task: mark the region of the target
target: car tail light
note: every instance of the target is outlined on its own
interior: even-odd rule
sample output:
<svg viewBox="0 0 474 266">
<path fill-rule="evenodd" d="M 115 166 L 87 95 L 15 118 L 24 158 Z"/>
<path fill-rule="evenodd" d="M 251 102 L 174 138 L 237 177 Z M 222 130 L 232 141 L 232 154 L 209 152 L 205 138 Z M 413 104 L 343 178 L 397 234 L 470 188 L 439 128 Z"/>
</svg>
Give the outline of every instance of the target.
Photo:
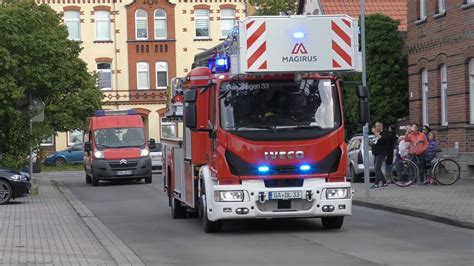
<svg viewBox="0 0 474 266">
<path fill-rule="evenodd" d="M 359 164 L 363 164 L 362 150 L 361 152 L 361 149 L 358 153 L 357 163 Z"/>
</svg>

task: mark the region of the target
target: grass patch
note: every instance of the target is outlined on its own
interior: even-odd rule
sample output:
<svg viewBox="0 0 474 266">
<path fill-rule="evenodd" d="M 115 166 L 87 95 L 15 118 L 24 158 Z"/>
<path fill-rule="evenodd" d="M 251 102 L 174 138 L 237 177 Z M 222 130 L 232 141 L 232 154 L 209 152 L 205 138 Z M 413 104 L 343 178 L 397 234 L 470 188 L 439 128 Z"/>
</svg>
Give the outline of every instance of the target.
<svg viewBox="0 0 474 266">
<path fill-rule="evenodd" d="M 41 164 L 41 171 L 47 172 L 62 171 L 83 171 L 84 169 L 84 168 L 83 164 L 68 164 L 60 166 L 53 166 Z"/>
</svg>

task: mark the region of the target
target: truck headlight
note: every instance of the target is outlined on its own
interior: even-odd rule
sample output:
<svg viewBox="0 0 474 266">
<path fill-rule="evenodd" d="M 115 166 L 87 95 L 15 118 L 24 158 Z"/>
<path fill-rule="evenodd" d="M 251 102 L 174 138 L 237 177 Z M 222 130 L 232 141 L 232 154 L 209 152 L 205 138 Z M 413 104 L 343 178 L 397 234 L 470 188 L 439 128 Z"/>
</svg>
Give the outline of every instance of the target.
<svg viewBox="0 0 474 266">
<path fill-rule="evenodd" d="M 145 157 L 149 156 L 150 153 L 148 149 L 141 149 L 140 157 L 141 155 L 141 157 Z"/>
<path fill-rule="evenodd" d="M 215 191 L 214 194 L 214 200 L 217 202 L 242 202 L 244 199 L 244 194 L 242 190 L 236 190 L 234 191 Z"/>
<path fill-rule="evenodd" d="M 95 158 L 99 159 L 103 159 L 104 157 L 104 152 L 99 150 L 95 151 L 94 154 Z"/>
<path fill-rule="evenodd" d="M 329 199 L 344 199 L 349 198 L 349 192 L 348 194 L 349 188 L 329 188 L 327 189 L 326 190 L 326 198 Z"/>
</svg>

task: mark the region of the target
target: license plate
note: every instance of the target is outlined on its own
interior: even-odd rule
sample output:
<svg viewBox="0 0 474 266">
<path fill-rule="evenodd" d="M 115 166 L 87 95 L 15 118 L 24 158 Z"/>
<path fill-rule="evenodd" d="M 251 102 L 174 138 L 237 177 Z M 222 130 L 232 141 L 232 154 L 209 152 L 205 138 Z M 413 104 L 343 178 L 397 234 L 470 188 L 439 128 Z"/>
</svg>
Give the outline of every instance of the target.
<svg viewBox="0 0 474 266">
<path fill-rule="evenodd" d="M 302 197 L 302 192 L 300 191 L 275 191 L 269 193 L 269 199 L 285 199 L 283 200 L 290 199 L 301 199 Z"/>
<path fill-rule="evenodd" d="M 132 173 L 132 171 L 131 170 L 127 170 L 125 171 L 117 171 L 117 175 L 121 176 L 124 175 L 131 175 Z"/>
</svg>

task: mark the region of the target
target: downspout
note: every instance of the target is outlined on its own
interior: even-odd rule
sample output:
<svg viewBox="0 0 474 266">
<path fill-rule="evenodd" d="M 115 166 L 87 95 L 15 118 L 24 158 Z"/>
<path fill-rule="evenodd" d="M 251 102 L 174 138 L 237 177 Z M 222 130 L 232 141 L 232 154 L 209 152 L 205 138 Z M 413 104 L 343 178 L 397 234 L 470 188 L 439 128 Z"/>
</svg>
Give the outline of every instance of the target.
<svg viewBox="0 0 474 266">
<path fill-rule="evenodd" d="M 118 46 L 117 41 L 118 43 L 117 36 L 117 18 L 116 13 L 117 15 L 116 5 L 116 1 L 112 1 L 113 5 L 113 9 L 114 15 L 113 14 L 114 20 L 114 58 L 115 78 L 115 87 L 118 92 L 118 86 L 118 63 L 117 48 Z M 118 100 L 121 98 L 117 99 L 116 100 L 116 110 L 119 110 L 119 107 Z"/>
</svg>

